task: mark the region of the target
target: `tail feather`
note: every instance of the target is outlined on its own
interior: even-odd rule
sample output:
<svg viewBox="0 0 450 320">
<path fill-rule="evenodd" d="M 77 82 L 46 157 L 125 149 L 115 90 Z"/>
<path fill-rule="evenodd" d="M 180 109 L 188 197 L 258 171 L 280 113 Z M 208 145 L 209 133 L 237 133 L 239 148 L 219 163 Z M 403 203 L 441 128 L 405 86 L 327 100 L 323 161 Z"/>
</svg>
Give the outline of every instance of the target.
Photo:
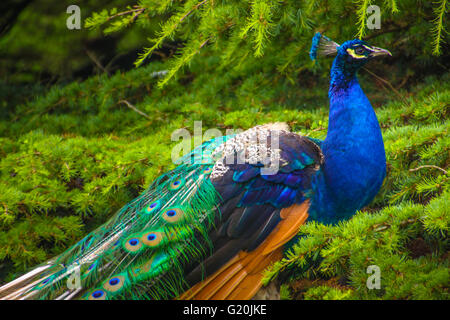
<svg viewBox="0 0 450 320">
<path fill-rule="evenodd" d="M 248 252 L 237 249 L 230 254 L 231 259 L 215 273 L 186 292 L 189 284 L 184 277 L 183 266 L 201 264 L 212 250 L 212 243 L 209 237 L 219 212 L 220 196 L 208 177 L 212 170 L 212 159 L 198 161 L 198 151 L 203 159 L 206 149 L 213 149 L 214 139 L 205 144 L 188 156 L 194 158 L 194 163 L 185 163 L 157 179 L 142 195 L 129 203 L 106 223 L 59 256 L 0 288 L 0 299 L 49 299 L 66 300 L 79 298 L 95 300 L 100 299 L 167 299 L 179 296 L 183 299 L 250 299 L 261 286 L 262 272 L 268 265 L 282 257 L 282 245 L 296 234 L 300 225 L 306 220 L 309 202 L 283 209 L 280 213 L 281 220 L 276 227 L 257 248 Z M 73 278 L 77 285 L 70 285 Z"/>
<path fill-rule="evenodd" d="M 19 296 L 28 289 L 35 285 L 41 281 L 43 275 L 48 269 L 52 267 L 52 263 L 48 263 L 37 267 L 29 272 L 14 280 L 0 287 L 0 300 L 6 300 L 13 299 Z"/>
<path fill-rule="evenodd" d="M 186 285 L 183 279 L 183 264 L 203 259 L 211 245 L 207 236 L 214 223 L 219 196 L 208 178 L 213 164 L 212 160 L 204 150 L 213 149 L 214 139 L 195 150 L 182 160 L 182 164 L 175 169 L 161 176 L 140 196 L 129 203 L 107 222 L 58 257 L 0 288 L 0 298 L 5 299 L 108 299 L 171 298 L 180 294 L 186 290 Z M 78 278 L 77 286 L 71 286 L 70 282 L 74 278 Z"/>
<path fill-rule="evenodd" d="M 230 279 L 233 275 L 241 270 L 242 265 L 236 263 L 240 258 L 239 254 L 238 254 L 216 272 L 205 280 L 200 282 L 190 289 L 181 295 L 178 299 L 183 300 L 188 300 L 196 298 L 199 300 L 206 300 L 210 298 L 216 291 L 220 289 L 220 284 L 224 283 Z M 205 290 L 203 289 L 208 286 L 212 289 L 210 290 Z M 229 270 L 229 268 L 233 268 L 235 270 Z M 213 289 L 216 288 L 216 290 Z"/>
<path fill-rule="evenodd" d="M 205 280 L 198 283 L 179 297 L 179 299 L 188 300 L 188 299 L 203 300 L 210 299 L 215 300 L 230 299 L 251 299 L 261 287 L 264 269 L 282 257 L 282 245 L 291 239 L 297 233 L 299 228 L 306 220 L 308 216 L 309 201 L 306 201 L 301 204 L 292 206 L 281 211 L 282 220 L 264 242 L 251 252 L 240 252 L 224 266 Z"/>
</svg>

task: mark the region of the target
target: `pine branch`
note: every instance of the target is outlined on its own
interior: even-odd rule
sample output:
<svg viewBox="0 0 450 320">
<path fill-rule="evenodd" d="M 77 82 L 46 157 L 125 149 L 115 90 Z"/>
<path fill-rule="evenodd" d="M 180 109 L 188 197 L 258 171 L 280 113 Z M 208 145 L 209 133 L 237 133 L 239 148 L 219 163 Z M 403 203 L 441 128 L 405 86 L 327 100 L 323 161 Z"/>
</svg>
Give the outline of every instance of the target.
<svg viewBox="0 0 450 320">
<path fill-rule="evenodd" d="M 400 12 L 399 11 L 397 4 L 397 1 L 395 0 L 388 0 L 385 2 L 387 2 L 389 7 L 391 8 L 391 12 L 394 13 Z"/>
<path fill-rule="evenodd" d="M 130 14 L 130 13 L 134 13 L 134 15 L 132 17 L 131 23 L 132 22 L 134 22 L 140 14 L 144 13 L 146 9 L 138 6 L 133 6 L 137 8 L 135 9 L 126 11 L 118 13 L 108 17 L 106 21 L 109 21 L 118 17 Z"/>
<path fill-rule="evenodd" d="M 255 35 L 254 40 L 254 46 L 255 50 L 254 55 L 258 57 L 258 56 L 262 56 L 264 48 L 269 37 L 271 30 L 274 26 L 273 19 L 272 21 L 273 11 L 276 7 L 274 4 L 268 3 L 271 1 L 253 1 L 251 8 L 251 15 L 248 19 L 247 25 L 243 28 L 240 34 L 240 37 L 243 38 L 247 35 L 250 30 L 253 30 Z"/>
<path fill-rule="evenodd" d="M 87 55 L 94 63 L 98 68 L 104 72 L 109 75 L 109 71 L 104 67 L 95 55 L 94 53 L 89 50 L 86 49 L 85 51 Z"/>
<path fill-rule="evenodd" d="M 158 83 L 158 88 L 163 88 L 169 81 L 169 80 L 173 78 L 181 68 L 189 63 L 193 59 L 195 55 L 199 53 L 202 48 L 212 39 L 210 38 L 203 41 L 199 40 L 195 41 L 191 41 L 187 47 L 183 48 L 181 55 L 176 58 L 172 60 L 172 66 L 168 71 L 166 76 Z"/>
<path fill-rule="evenodd" d="M 124 103 L 125 105 L 139 114 L 150 120 L 152 119 L 145 113 L 138 109 L 133 105 L 126 100 L 122 100 L 118 102 L 120 103 Z"/>
<path fill-rule="evenodd" d="M 358 20 L 357 24 L 358 28 L 358 31 L 356 37 L 360 39 L 364 37 L 366 29 L 367 15 L 367 9 L 371 4 L 372 0 L 358 0 L 359 6 L 356 12 Z"/>
<path fill-rule="evenodd" d="M 179 16 L 174 16 L 162 27 L 161 36 L 158 38 L 153 46 L 148 48 L 145 48 L 143 53 L 139 54 L 139 56 L 135 63 L 136 68 L 137 67 L 141 66 L 146 59 L 150 56 L 155 49 L 158 49 L 167 38 L 172 37 L 177 30 L 180 24 L 189 16 L 194 12 L 199 9 L 199 7 L 209 2 L 208 0 L 204 0 L 195 5 L 190 9 L 186 12 Z"/>
<path fill-rule="evenodd" d="M 433 10 L 436 15 L 436 17 L 434 21 L 433 21 L 435 25 L 432 30 L 432 33 L 434 33 L 434 40 L 432 41 L 433 49 L 433 54 L 437 56 L 441 54 L 441 42 L 443 37 L 443 33 L 445 32 L 443 21 L 444 17 L 444 15 L 447 11 L 447 0 L 441 0 L 440 5 L 436 8 Z"/>
<path fill-rule="evenodd" d="M 111 26 L 104 30 L 105 33 L 116 31 L 130 24 L 134 23 L 139 16 L 144 13 L 147 9 L 143 7 L 135 5 L 133 9 L 117 13 L 117 9 L 115 8 L 111 9 L 109 14 L 107 10 L 104 10 L 99 13 L 93 13 L 92 17 L 87 18 L 85 22 L 85 27 L 93 29 L 113 20 L 119 17 L 124 17 L 121 21 L 114 21 Z M 134 14 L 130 17 L 125 17 L 129 15 Z"/>
<path fill-rule="evenodd" d="M 441 171 L 445 174 L 449 173 L 444 169 L 435 165 L 423 165 L 413 169 L 409 169 L 410 173 L 411 172 L 417 171 L 424 168 L 433 168 L 437 169 Z"/>
<path fill-rule="evenodd" d="M 208 2 L 208 0 L 205 0 L 201 2 L 196 5 L 190 10 L 187 13 L 183 15 L 179 21 L 180 23 L 186 18 L 195 10 L 197 9 L 202 5 Z"/>
</svg>

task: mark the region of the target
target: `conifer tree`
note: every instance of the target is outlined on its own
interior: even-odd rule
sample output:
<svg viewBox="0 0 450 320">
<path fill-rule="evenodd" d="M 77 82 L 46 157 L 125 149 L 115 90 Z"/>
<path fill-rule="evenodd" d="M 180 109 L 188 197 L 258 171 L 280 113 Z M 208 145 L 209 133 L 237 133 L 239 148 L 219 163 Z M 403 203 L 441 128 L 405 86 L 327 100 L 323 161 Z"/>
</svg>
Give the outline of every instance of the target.
<svg viewBox="0 0 450 320">
<path fill-rule="evenodd" d="M 147 35 L 136 41 L 142 47 L 132 70 L 94 75 L 83 81 L 55 84 L 48 88 L 31 89 L 17 86 L 17 95 L 12 99 L 13 85 L 0 85 L 2 115 L 0 119 L 0 283 L 6 282 L 29 268 L 62 252 L 100 224 L 141 192 L 159 175 L 175 166 L 171 159 L 172 147 L 179 142 L 171 140 L 171 133 L 182 127 L 193 131 L 194 121 L 202 121 L 203 128 L 242 129 L 273 121 L 286 121 L 293 130 L 314 138 L 324 139 L 328 125 L 327 86 L 330 58 L 312 63 L 307 55 L 314 31 L 322 31 L 337 41 L 358 37 L 391 50 L 395 56 L 382 65 L 375 63 L 361 73 L 361 81 L 374 106 L 382 128 L 386 151 L 388 172 L 381 191 L 370 205 L 350 220 L 335 226 L 309 223 L 302 227 L 282 260 L 266 271 L 265 282 L 278 281 L 282 299 L 448 299 L 448 238 L 450 215 L 450 185 L 449 181 L 450 141 L 449 133 L 450 95 L 448 65 L 447 0 L 423 1 L 320 0 L 294 1 L 141 0 L 106 4 L 85 20 L 85 27 L 94 32 L 102 31 L 108 37 L 121 33 Z M 371 4 L 381 7 L 382 29 L 367 29 L 367 9 Z M 370 290 L 367 286 L 367 267 L 377 264 L 382 274 L 381 289 Z"/>
</svg>

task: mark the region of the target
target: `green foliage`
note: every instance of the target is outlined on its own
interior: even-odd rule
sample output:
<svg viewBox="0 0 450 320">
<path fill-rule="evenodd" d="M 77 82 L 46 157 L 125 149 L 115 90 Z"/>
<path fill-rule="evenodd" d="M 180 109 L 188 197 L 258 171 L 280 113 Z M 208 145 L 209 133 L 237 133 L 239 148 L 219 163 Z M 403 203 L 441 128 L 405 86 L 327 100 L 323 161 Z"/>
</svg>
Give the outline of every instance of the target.
<svg viewBox="0 0 450 320">
<path fill-rule="evenodd" d="M 434 21 L 434 26 L 432 29 L 433 35 L 434 33 L 434 38 L 432 42 L 433 48 L 433 53 L 438 56 L 441 52 L 441 43 L 443 35 L 446 32 L 444 28 L 444 23 L 443 21 L 444 15 L 447 11 L 447 0 L 441 0 L 440 2 L 436 2 L 436 8 L 434 9 L 436 17 Z"/>
<path fill-rule="evenodd" d="M 10 84 L 29 84 L 34 85 L 39 82 L 67 81 L 67 79 L 75 78 L 87 68 L 94 64 L 86 52 L 98 54 L 98 50 L 94 46 L 95 41 L 103 37 L 99 31 L 90 31 L 86 29 L 76 30 L 69 30 L 66 25 L 66 19 L 70 16 L 66 11 L 67 7 L 75 3 L 68 1 L 60 1 L 43 0 L 39 1 L 31 1 L 18 17 L 16 22 L 8 33 L 0 37 L 0 66 L 2 70 L 0 78 Z M 76 3 L 80 8 L 82 20 L 106 5 L 122 6 L 127 2 L 123 0 L 81 0 Z M 124 50 L 135 47 L 137 42 L 140 47 L 143 42 L 139 40 L 139 30 L 135 30 L 133 35 L 128 34 L 127 43 L 115 54 L 122 53 Z M 108 50 L 115 51 L 117 39 L 127 33 L 115 34 L 115 39 L 109 39 Z M 103 57 L 99 54 L 99 61 Z"/>
<path fill-rule="evenodd" d="M 370 0 L 360 0 L 356 2 L 359 4 L 357 11 L 358 19 L 357 26 L 358 24 L 358 32 L 357 37 L 361 39 L 362 39 L 365 34 L 366 30 L 367 16 L 367 10 L 370 5 L 371 5 L 372 1 Z M 394 4 L 395 2 L 395 0 L 394 0 Z"/>
<path fill-rule="evenodd" d="M 248 35 L 249 31 L 253 31 L 254 35 L 254 55 L 258 57 L 258 56 L 262 56 L 265 45 L 268 39 L 271 34 L 271 30 L 275 27 L 273 20 L 273 15 L 276 9 L 278 9 L 276 1 L 266 1 L 256 1 L 256 0 L 251 3 L 251 14 L 248 18 L 248 21 L 239 34 L 240 38 L 244 38 Z"/>
<path fill-rule="evenodd" d="M 175 166 L 171 160 L 171 149 L 179 142 L 170 140 L 175 129 L 186 128 L 192 132 L 194 121 L 202 121 L 203 129 L 246 129 L 255 125 L 276 121 L 286 121 L 294 131 L 319 139 L 326 136 L 328 116 L 327 95 L 330 58 L 312 63 L 307 55 L 314 30 L 320 30 L 340 43 L 361 31 L 375 45 L 388 48 L 394 53 L 394 58 L 371 63 L 368 68 L 389 82 L 395 89 L 364 71 L 360 72 L 361 84 L 375 108 L 382 127 L 389 171 L 382 189 L 371 205 L 353 219 L 335 227 L 309 223 L 301 228 L 302 235 L 285 257 L 267 273 L 267 280 L 277 277 L 282 281 L 281 298 L 286 299 L 448 299 L 448 252 L 450 139 L 448 134 L 450 109 L 450 81 L 447 64 L 445 21 L 446 2 L 386 1 L 301 1 L 200 1 L 140 0 L 136 6 L 118 3 L 100 4 L 100 12 L 84 22 L 92 36 L 101 25 L 110 38 L 125 30 L 127 36 L 117 47 L 142 46 L 147 35 L 151 43 L 136 62 L 142 66 L 127 72 L 103 73 L 81 82 L 59 83 L 49 89 L 14 85 L 25 77 L 36 78 L 0 65 L 12 75 L 0 83 L 1 108 L 0 125 L 0 278 L 3 283 L 32 266 L 63 252 L 145 189 L 155 178 Z M 53 42 L 47 46 L 40 33 L 37 43 L 27 36 L 31 51 L 41 53 L 35 62 L 36 68 L 52 69 L 56 73 L 69 57 L 67 44 L 57 50 Z M 370 3 L 382 6 L 382 29 L 377 31 L 360 30 L 358 10 Z M 14 36 L 23 39 L 25 20 L 34 13 L 25 11 L 23 26 L 1 40 L 9 54 L 21 52 L 24 40 L 13 43 Z M 381 268 L 381 290 L 367 290 L 367 266 L 374 264 Z M 430 56 L 437 46 L 443 49 L 440 57 Z M 171 54 L 163 50 L 168 43 L 172 45 Z M 163 57 L 161 61 L 151 60 L 156 55 Z M 73 64 L 82 66 L 83 61 L 73 60 Z"/>
<path fill-rule="evenodd" d="M 344 300 L 351 299 L 351 290 L 341 290 L 336 288 L 325 286 L 318 286 L 309 290 L 305 293 L 304 298 L 306 300 L 316 300 L 320 299 L 325 300 Z"/>
<path fill-rule="evenodd" d="M 419 205 L 406 202 L 399 206 L 386 207 L 377 213 L 360 212 L 349 221 L 336 226 L 327 226 L 311 223 L 304 225 L 301 229 L 302 238 L 291 248 L 284 259 L 274 265 L 266 274 L 266 281 L 281 274 L 290 278 L 323 279 L 339 278 L 344 283 L 339 286 L 325 285 L 310 288 L 303 292 L 297 288 L 297 293 L 305 298 L 328 299 L 448 299 L 447 287 L 449 279 L 448 259 L 446 257 L 448 246 L 448 227 L 450 220 L 448 214 L 449 193 L 438 198 L 427 206 Z M 368 276 L 366 270 L 369 265 L 377 265 L 381 271 L 381 289 L 368 289 L 366 283 Z M 429 211 L 436 213 L 434 217 Z"/>
<path fill-rule="evenodd" d="M 422 10 L 415 10 L 416 5 L 415 1 L 407 1 L 397 2 L 397 0 L 381 1 L 366 0 L 328 1 L 309 0 L 305 1 L 277 1 L 271 0 L 231 1 L 191 0 L 183 2 L 165 2 L 146 0 L 118 14 L 116 7 L 108 13 L 106 9 L 86 20 L 86 27 L 95 28 L 113 20 L 105 30 L 106 34 L 127 27 L 133 21 L 148 21 L 150 13 L 153 17 L 165 16 L 165 21 L 150 39 L 151 46 L 145 48 L 136 61 L 138 67 L 168 40 L 177 39 L 185 44 L 178 52 L 169 66 L 169 73 L 158 84 L 163 87 L 197 56 L 203 47 L 210 47 L 206 49 L 223 57 L 219 66 L 223 68 L 231 65 L 254 64 L 256 60 L 263 64 L 275 56 L 279 62 L 290 58 L 285 55 L 292 50 L 282 50 L 283 46 L 291 46 L 295 51 L 308 51 L 309 41 L 303 41 L 305 37 L 309 39 L 313 28 L 318 27 L 332 37 L 340 36 L 348 39 L 353 37 L 355 31 L 342 25 L 342 19 L 352 22 L 349 26 L 357 25 L 357 38 L 364 38 L 367 33 L 367 10 L 370 5 L 378 4 L 382 9 L 384 32 L 391 32 L 387 25 L 406 31 L 411 39 L 426 38 L 423 33 L 431 33 L 433 37 L 427 46 L 423 46 L 423 42 L 416 44 L 422 48 L 413 48 L 422 51 L 428 51 L 440 56 L 443 39 L 446 34 L 444 26 L 444 15 L 447 10 L 447 0 L 441 0 L 435 3 L 421 3 Z M 248 59 L 249 53 L 255 58 L 263 60 Z M 278 68 L 284 70 L 285 66 L 279 63 Z M 393 49 L 395 42 L 391 41 L 389 47 Z M 425 32 L 425 24 L 429 28 Z M 414 33 L 420 29 L 420 34 Z"/>
<path fill-rule="evenodd" d="M 290 294 L 289 286 L 285 284 L 282 284 L 280 287 L 280 300 L 291 300 L 292 298 Z"/>
</svg>

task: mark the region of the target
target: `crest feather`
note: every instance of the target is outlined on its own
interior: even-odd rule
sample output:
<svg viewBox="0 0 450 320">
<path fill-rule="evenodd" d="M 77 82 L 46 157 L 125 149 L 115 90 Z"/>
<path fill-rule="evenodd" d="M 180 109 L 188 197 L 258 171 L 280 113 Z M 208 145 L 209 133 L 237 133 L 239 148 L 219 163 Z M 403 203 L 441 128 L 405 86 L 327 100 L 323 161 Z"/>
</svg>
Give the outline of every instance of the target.
<svg viewBox="0 0 450 320">
<path fill-rule="evenodd" d="M 311 59 L 311 60 L 315 60 L 317 57 L 317 55 L 322 56 L 324 56 L 336 54 L 339 44 L 338 44 L 327 37 L 323 35 L 319 32 L 317 32 L 314 36 L 312 40 L 312 44 L 311 49 L 309 54 Z"/>
</svg>

